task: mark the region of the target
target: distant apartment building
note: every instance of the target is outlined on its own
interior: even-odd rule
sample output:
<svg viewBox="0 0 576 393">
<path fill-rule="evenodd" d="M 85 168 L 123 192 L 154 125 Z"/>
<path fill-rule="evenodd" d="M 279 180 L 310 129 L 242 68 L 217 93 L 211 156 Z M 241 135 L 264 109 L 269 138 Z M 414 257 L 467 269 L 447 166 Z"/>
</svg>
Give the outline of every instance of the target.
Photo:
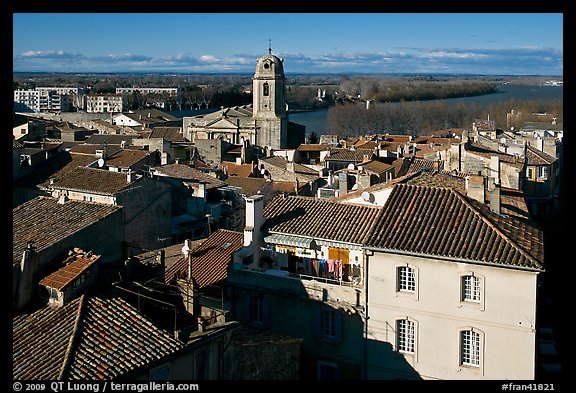
<svg viewBox="0 0 576 393">
<path fill-rule="evenodd" d="M 171 88 L 149 87 L 116 87 L 116 94 L 127 94 L 129 95 L 138 92 L 143 95 L 152 94 L 167 94 L 170 96 L 180 96 L 180 88 Z"/>
<path fill-rule="evenodd" d="M 84 89 L 76 87 L 38 87 L 34 90 L 14 90 L 14 110 L 17 112 L 66 112 L 71 109 L 73 100 L 72 96 L 81 97 L 84 95 Z"/>
<path fill-rule="evenodd" d="M 81 95 L 85 94 L 85 89 L 81 87 L 36 87 L 35 91 L 53 91 L 60 95 L 70 95 L 72 94 Z"/>
<path fill-rule="evenodd" d="M 116 113 L 123 112 L 127 104 L 125 97 L 119 94 L 89 94 L 86 98 L 86 111 L 89 113 Z"/>
</svg>

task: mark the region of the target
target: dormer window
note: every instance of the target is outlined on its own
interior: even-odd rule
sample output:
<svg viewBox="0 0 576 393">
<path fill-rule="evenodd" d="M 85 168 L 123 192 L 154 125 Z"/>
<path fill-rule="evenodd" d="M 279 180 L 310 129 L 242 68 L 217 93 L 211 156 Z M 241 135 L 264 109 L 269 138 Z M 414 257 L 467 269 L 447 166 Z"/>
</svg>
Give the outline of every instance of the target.
<svg viewBox="0 0 576 393">
<path fill-rule="evenodd" d="M 264 83 L 263 88 L 263 96 L 269 96 L 269 85 L 266 81 L 266 83 Z"/>
</svg>

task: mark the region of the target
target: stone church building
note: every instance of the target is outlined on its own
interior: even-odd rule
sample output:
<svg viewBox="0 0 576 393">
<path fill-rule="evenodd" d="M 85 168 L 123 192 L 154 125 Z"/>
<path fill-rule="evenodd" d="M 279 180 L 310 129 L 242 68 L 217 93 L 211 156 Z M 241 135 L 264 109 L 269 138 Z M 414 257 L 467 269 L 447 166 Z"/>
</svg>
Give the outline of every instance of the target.
<svg viewBox="0 0 576 393">
<path fill-rule="evenodd" d="M 188 140 L 196 143 L 202 140 L 215 140 L 220 139 L 231 144 L 240 144 L 245 145 L 247 141 L 252 146 L 265 150 L 292 149 L 305 142 L 305 126 L 289 121 L 285 96 L 286 90 L 283 60 L 272 54 L 269 48 L 269 53 L 257 60 L 256 69 L 253 79 L 253 104 L 227 108 L 208 114 L 191 117 L 184 117 L 183 122 L 184 137 Z"/>
</svg>

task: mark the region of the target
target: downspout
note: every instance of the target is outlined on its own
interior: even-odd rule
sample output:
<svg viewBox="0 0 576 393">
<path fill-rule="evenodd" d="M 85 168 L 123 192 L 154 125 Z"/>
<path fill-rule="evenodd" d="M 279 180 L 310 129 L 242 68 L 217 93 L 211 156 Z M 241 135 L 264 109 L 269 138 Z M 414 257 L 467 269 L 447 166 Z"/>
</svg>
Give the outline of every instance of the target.
<svg viewBox="0 0 576 393">
<path fill-rule="evenodd" d="M 366 249 L 364 251 L 365 258 L 364 281 L 365 298 L 364 319 L 364 334 L 363 357 L 363 379 L 368 381 L 368 373 L 367 369 L 368 365 L 368 356 L 367 352 L 368 348 L 368 322 L 369 318 L 368 313 L 368 283 L 369 261 L 369 256 L 373 256 L 374 252 Z"/>
</svg>

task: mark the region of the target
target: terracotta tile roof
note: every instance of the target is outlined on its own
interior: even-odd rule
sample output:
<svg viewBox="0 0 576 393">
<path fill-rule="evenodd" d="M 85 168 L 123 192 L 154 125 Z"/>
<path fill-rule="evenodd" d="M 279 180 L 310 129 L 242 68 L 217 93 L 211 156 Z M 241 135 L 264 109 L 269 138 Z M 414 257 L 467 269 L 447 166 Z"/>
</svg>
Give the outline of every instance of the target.
<svg viewBox="0 0 576 393">
<path fill-rule="evenodd" d="M 12 374 L 14 380 L 58 380 L 62 369 L 66 361 L 71 338 L 74 334 L 82 303 L 83 298 L 76 298 L 63 307 L 49 306 L 44 307 L 30 314 L 22 314 L 13 318 L 13 331 L 12 335 L 13 357 Z"/>
<path fill-rule="evenodd" d="M 86 256 L 82 253 L 80 254 L 73 254 L 64 261 L 65 266 L 43 278 L 40 282 L 41 285 L 62 291 L 71 284 L 85 271 L 101 260 L 99 255 Z"/>
<path fill-rule="evenodd" d="M 253 174 L 253 166 L 250 164 L 237 164 L 229 162 L 221 162 L 221 168 L 225 170 L 228 176 L 249 177 Z"/>
<path fill-rule="evenodd" d="M 18 180 L 15 184 L 26 186 L 39 186 L 42 188 L 48 187 L 50 178 L 58 179 L 73 170 L 79 166 L 86 166 L 96 161 L 95 156 L 91 156 L 80 154 L 71 153 L 65 150 L 59 152 L 53 157 L 43 162 L 41 166 L 36 167 L 33 171 Z"/>
<path fill-rule="evenodd" d="M 430 160 L 417 157 L 414 157 L 411 162 L 409 167 L 406 173 L 411 173 L 418 172 L 426 168 L 433 170 L 439 170 L 443 169 L 443 162 L 439 160 Z"/>
<path fill-rule="evenodd" d="M 107 156 L 113 154 L 121 149 L 119 145 L 109 145 L 105 146 L 104 144 L 91 144 L 83 143 L 85 144 L 80 144 L 73 146 L 70 150 L 71 153 L 81 154 L 85 154 L 95 156 L 97 150 L 103 150 L 105 147 Z"/>
<path fill-rule="evenodd" d="M 240 188 L 242 194 L 249 196 L 256 195 L 260 191 L 270 184 L 267 180 L 262 178 L 247 177 L 243 177 L 231 176 L 233 177 L 228 177 L 225 181 L 228 185 Z"/>
<path fill-rule="evenodd" d="M 465 150 L 469 153 L 475 154 L 485 158 L 489 158 L 492 156 L 498 156 L 500 162 L 504 162 L 510 165 L 520 168 L 523 166 L 524 161 L 521 157 L 513 155 L 503 153 L 489 148 L 477 142 L 474 142 Z"/>
<path fill-rule="evenodd" d="M 123 114 L 136 120 L 145 120 L 149 122 L 154 122 L 156 123 L 170 121 L 177 121 L 181 119 L 160 110 L 153 108 L 145 108 L 143 109 L 138 109 L 133 111 L 133 113 L 125 113 Z M 142 119 L 139 117 L 142 116 Z"/>
<path fill-rule="evenodd" d="M 328 144 L 301 144 L 296 150 L 303 152 L 305 151 L 308 152 L 314 152 L 327 151 L 333 148 L 332 147 L 332 146 Z"/>
<path fill-rule="evenodd" d="M 278 167 L 282 169 L 286 169 L 287 160 L 282 157 L 276 156 L 270 156 L 272 157 L 260 158 L 259 161 L 261 163 L 271 165 Z"/>
<path fill-rule="evenodd" d="M 294 163 L 294 173 L 304 174 L 308 175 L 319 176 L 319 171 L 315 170 L 304 165 L 298 163 Z"/>
<path fill-rule="evenodd" d="M 217 285 L 223 282 L 227 279 L 227 270 L 233 254 L 242 248 L 244 239 L 243 233 L 223 229 L 219 229 L 191 251 L 192 277 L 200 289 L 204 288 L 211 285 Z M 188 260 L 182 256 L 179 260 L 166 270 L 164 279 L 167 284 L 172 282 L 175 278 L 186 277 L 188 273 Z"/>
<path fill-rule="evenodd" d="M 261 163 L 272 165 L 282 169 L 287 170 L 288 161 L 282 157 L 276 156 L 260 159 Z M 315 170 L 298 163 L 293 163 L 294 169 L 294 173 L 298 173 L 318 176 L 318 171 Z"/>
<path fill-rule="evenodd" d="M 296 187 L 297 183 L 290 181 L 284 181 L 272 180 L 272 187 L 274 192 L 281 192 L 289 194 L 296 194 L 300 191 L 307 186 L 307 182 L 298 182 L 298 192 L 296 191 Z"/>
<path fill-rule="evenodd" d="M 436 138 L 440 137 L 441 138 L 447 138 L 447 137 L 451 139 L 453 143 L 457 143 L 461 142 L 461 139 L 463 132 L 467 129 L 461 128 L 451 128 L 449 129 L 435 130 L 431 132 L 432 137 Z M 461 138 L 450 137 L 449 136 L 454 135 Z"/>
<path fill-rule="evenodd" d="M 380 143 L 376 141 L 364 140 L 358 140 L 354 145 L 355 148 L 369 149 L 372 150 L 379 147 Z"/>
<path fill-rule="evenodd" d="M 391 166 L 391 165 L 381 162 L 373 160 L 365 163 L 362 163 L 361 166 L 366 170 L 370 172 L 372 172 L 379 175 L 384 173 L 394 167 Z"/>
<path fill-rule="evenodd" d="M 347 149 L 332 149 L 329 155 L 324 160 L 331 161 L 337 161 L 356 162 L 358 163 L 363 161 L 365 154 L 370 159 L 372 159 L 374 154 L 373 150 L 367 149 L 357 149 L 353 150 Z"/>
<path fill-rule="evenodd" d="M 399 183 L 417 186 L 423 186 L 440 187 L 451 188 L 459 192 L 464 195 L 466 194 L 465 185 L 466 187 L 465 180 L 462 176 L 454 176 L 446 172 L 430 171 L 431 172 L 421 170 L 417 172 L 412 172 L 412 176 L 407 176 L 397 180 L 397 183 Z"/>
<path fill-rule="evenodd" d="M 132 185 L 127 180 L 127 174 L 125 173 L 85 167 L 77 167 L 53 183 L 52 188 L 58 189 L 80 191 L 109 195 L 114 195 Z"/>
<path fill-rule="evenodd" d="M 367 243 L 369 247 L 452 258 L 459 258 L 504 266 L 537 269 L 542 269 L 543 257 L 543 234 L 541 230 L 517 220 L 492 213 L 488 206 L 472 200 L 449 188 L 443 188 L 397 184 L 383 207 L 383 212 L 375 226 Z"/>
<path fill-rule="evenodd" d="M 462 142 L 460 139 L 456 138 L 443 137 L 425 136 L 418 136 L 411 142 L 421 145 L 427 144 L 442 145 L 450 145 L 454 143 L 458 144 Z M 449 130 L 445 130 L 445 132 L 449 132 Z"/>
<path fill-rule="evenodd" d="M 24 146 L 21 142 L 17 140 L 13 140 L 13 149 L 20 149 L 24 148 Z"/>
<path fill-rule="evenodd" d="M 531 146 L 526 146 L 526 156 L 528 165 L 550 165 L 556 161 L 557 161 L 557 158 L 549 154 L 539 150 Z"/>
<path fill-rule="evenodd" d="M 387 142 L 391 142 L 403 144 L 411 141 L 411 136 L 407 135 L 383 135 L 382 137 L 382 141 Z"/>
<path fill-rule="evenodd" d="M 167 127 L 161 126 L 163 127 L 156 127 L 153 129 L 149 138 L 162 138 L 166 140 L 174 142 L 179 141 L 185 141 L 185 139 L 182 132 L 181 127 Z"/>
<path fill-rule="evenodd" d="M 63 205 L 59 204 L 55 198 L 38 197 L 13 209 L 13 264 L 19 264 L 26 246 L 27 242 L 33 242 L 35 249 L 39 252 L 75 233 L 121 210 L 119 206 L 70 200 Z"/>
<path fill-rule="evenodd" d="M 123 168 L 127 168 L 132 166 L 146 159 L 148 159 L 151 154 L 155 154 L 152 152 L 143 150 L 124 149 L 115 152 L 111 154 L 107 154 L 106 165 L 118 167 Z"/>
<path fill-rule="evenodd" d="M 125 141 L 126 145 L 132 144 L 132 139 L 138 139 L 138 137 L 134 135 L 126 135 L 104 134 L 93 134 L 84 142 L 87 144 L 94 144 L 101 145 L 105 144 L 110 145 L 121 145 L 122 141 Z"/>
<path fill-rule="evenodd" d="M 62 307 L 47 306 L 30 314 L 21 315 L 13 319 L 13 379 L 72 379 L 95 380 L 112 379 L 165 357 L 183 348 L 184 344 L 153 324 L 128 303 L 120 298 L 105 299 L 98 297 L 88 298 L 83 296 Z"/>
<path fill-rule="evenodd" d="M 185 164 L 170 164 L 152 168 L 156 174 L 192 182 L 206 182 L 206 188 L 209 189 L 225 186 L 226 183 L 197 169 Z"/>
<path fill-rule="evenodd" d="M 283 233 L 358 244 L 363 244 L 373 226 L 380 209 L 366 206 L 350 205 L 312 197 L 292 196 L 283 197 L 278 195 L 265 206 L 264 213 L 266 220 L 265 228 L 271 232 Z"/>
</svg>

